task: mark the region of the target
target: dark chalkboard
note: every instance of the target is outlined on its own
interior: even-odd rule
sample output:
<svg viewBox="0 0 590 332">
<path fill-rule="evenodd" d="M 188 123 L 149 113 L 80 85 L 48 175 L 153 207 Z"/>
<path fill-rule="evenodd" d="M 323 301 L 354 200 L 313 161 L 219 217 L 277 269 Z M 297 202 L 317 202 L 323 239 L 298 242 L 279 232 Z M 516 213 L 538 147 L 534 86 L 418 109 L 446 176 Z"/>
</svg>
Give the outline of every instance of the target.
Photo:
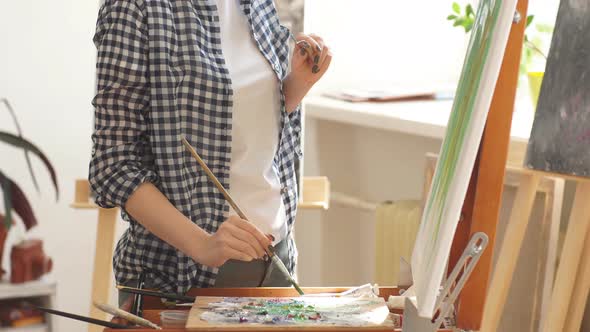
<svg viewBox="0 0 590 332">
<path fill-rule="evenodd" d="M 590 177 L 590 0 L 561 0 L 543 82 L 525 161 L 527 167 L 540 170 L 586 177 Z"/>
</svg>

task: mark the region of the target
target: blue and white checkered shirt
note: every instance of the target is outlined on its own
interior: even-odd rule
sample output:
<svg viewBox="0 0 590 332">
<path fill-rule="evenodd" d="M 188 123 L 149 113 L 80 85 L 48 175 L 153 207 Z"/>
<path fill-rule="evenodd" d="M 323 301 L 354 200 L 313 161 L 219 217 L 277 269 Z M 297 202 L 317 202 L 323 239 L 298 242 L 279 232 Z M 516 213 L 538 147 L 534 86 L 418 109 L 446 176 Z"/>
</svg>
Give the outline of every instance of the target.
<svg viewBox="0 0 590 332">
<path fill-rule="evenodd" d="M 214 233 L 230 211 L 227 203 L 180 141 L 182 135 L 187 138 L 225 187 L 229 188 L 229 174 L 232 125 L 232 86 L 222 53 L 219 19 L 214 2 L 207 0 L 107 0 L 100 8 L 94 41 L 98 50 L 97 67 L 97 94 L 93 101 L 95 109 L 95 130 L 92 136 L 93 149 L 89 172 L 89 180 L 99 206 L 107 208 L 118 206 L 123 207 L 129 197 L 139 185 L 147 181 L 154 183 L 176 208 L 209 233 Z M 155 288 L 170 292 L 184 293 L 192 287 L 214 286 L 217 269 L 199 264 L 152 234 L 122 210 L 123 218 L 131 223 L 117 245 L 113 261 L 115 274 L 118 284 L 136 281 L 142 270 Z M 301 112 L 299 107 L 292 113 L 286 113 L 282 83 L 278 87 L 281 92 L 281 122 L 278 150 L 274 159 L 282 187 L 281 192 L 287 215 L 290 262 L 287 267 L 293 272 L 297 254 L 292 235 L 292 228 L 296 213 L 297 193 L 295 163 L 300 157 Z M 290 31 L 280 24 L 272 0 L 240 0 L 240 5 L 250 24 L 253 38 L 281 82 L 288 73 Z"/>
</svg>

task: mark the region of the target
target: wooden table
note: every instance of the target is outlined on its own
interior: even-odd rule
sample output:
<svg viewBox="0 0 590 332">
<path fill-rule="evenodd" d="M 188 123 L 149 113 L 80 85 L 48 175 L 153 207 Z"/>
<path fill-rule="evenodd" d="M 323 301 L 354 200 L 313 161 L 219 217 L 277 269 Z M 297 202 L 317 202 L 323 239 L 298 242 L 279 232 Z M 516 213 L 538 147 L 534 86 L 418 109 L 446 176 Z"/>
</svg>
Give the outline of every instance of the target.
<svg viewBox="0 0 590 332">
<path fill-rule="evenodd" d="M 298 295 L 294 288 L 207 288 L 205 289 L 192 289 L 188 294 L 192 296 L 211 296 L 234 297 L 294 297 Z M 146 296 L 144 299 L 144 306 L 143 317 L 161 326 L 159 314 L 164 310 L 172 310 L 169 308 L 165 308 L 159 299 Z M 348 287 L 334 287 L 330 288 L 316 287 L 302 287 L 306 294 L 340 292 L 347 291 Z M 399 289 L 396 287 L 380 287 L 380 296 L 386 299 L 391 295 L 399 295 Z M 163 331 L 174 332 L 183 332 L 188 330 L 181 328 L 164 328 Z M 144 332 L 153 331 L 153 329 L 144 329 L 142 328 L 125 330 L 131 332 Z M 402 331 L 398 329 L 385 329 L 383 332 Z M 103 332 L 113 332 L 117 330 L 106 328 Z M 356 331 L 352 328 L 341 329 L 347 332 Z M 189 310 L 189 307 L 179 307 L 178 310 Z M 339 330 L 329 328 L 330 332 L 338 331 Z M 380 330 L 372 329 L 371 332 L 381 332 Z M 223 331 L 223 329 L 215 328 L 214 331 Z M 446 330 L 442 330 L 439 332 L 451 332 Z M 282 330 L 278 326 L 277 331 Z M 403 312 L 394 312 L 400 314 Z"/>
</svg>

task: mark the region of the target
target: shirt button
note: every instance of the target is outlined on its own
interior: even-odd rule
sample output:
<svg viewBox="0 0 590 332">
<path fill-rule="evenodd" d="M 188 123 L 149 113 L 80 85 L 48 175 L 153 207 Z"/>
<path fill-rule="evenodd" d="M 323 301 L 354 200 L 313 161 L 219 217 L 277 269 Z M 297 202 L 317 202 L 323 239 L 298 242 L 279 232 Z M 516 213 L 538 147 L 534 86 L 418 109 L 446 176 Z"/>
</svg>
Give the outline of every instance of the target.
<svg viewBox="0 0 590 332">
<path fill-rule="evenodd" d="M 288 192 L 288 188 L 287 186 L 283 186 L 281 189 L 281 193 L 283 194 L 287 194 Z"/>
</svg>

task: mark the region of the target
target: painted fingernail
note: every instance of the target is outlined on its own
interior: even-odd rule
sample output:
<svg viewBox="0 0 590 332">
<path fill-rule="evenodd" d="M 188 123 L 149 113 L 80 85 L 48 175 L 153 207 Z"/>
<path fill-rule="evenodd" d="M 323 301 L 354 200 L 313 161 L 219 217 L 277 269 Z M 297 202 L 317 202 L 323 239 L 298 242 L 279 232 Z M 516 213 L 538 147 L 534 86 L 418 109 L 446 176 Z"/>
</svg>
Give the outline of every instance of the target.
<svg viewBox="0 0 590 332">
<path fill-rule="evenodd" d="M 267 238 L 268 236 L 270 240 L 271 239 L 273 242 L 275 239 L 275 237 L 271 234 L 267 234 Z"/>
<path fill-rule="evenodd" d="M 320 59 L 319 55 L 316 55 L 314 58 L 314 63 L 317 64 L 319 63 L 319 59 Z"/>
<path fill-rule="evenodd" d="M 300 48 L 300 54 L 301 56 L 305 56 L 306 52 L 304 48 Z"/>
<path fill-rule="evenodd" d="M 322 50 L 320 46 L 318 45 L 316 45 L 316 50 L 319 52 L 323 51 Z"/>
<path fill-rule="evenodd" d="M 312 69 L 312 73 L 314 73 L 314 74 L 319 72 L 319 67 L 316 65 L 314 65 Z"/>
</svg>

